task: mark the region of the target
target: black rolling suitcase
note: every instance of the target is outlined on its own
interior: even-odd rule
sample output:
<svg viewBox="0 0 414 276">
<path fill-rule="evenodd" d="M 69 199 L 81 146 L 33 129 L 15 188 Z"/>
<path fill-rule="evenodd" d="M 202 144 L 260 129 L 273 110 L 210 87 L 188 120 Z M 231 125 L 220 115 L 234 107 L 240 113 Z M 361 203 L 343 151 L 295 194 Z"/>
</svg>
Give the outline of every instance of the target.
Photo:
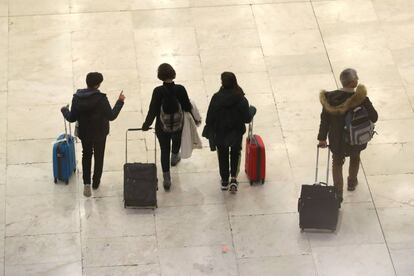
<svg viewBox="0 0 414 276">
<path fill-rule="evenodd" d="M 126 158 L 126 162 L 124 165 L 124 208 L 157 208 L 157 184 L 156 151 L 156 143 L 155 146 L 155 159 L 154 163 L 128 163 L 127 159 L 128 147 L 127 148 L 128 140 L 128 132 L 133 131 L 142 131 L 142 128 L 128 129 L 126 132 L 126 148 L 125 152 Z"/>
<path fill-rule="evenodd" d="M 299 225 L 302 231 L 306 229 L 326 229 L 334 231 L 336 230 L 338 219 L 340 204 L 336 194 L 334 186 L 328 186 L 330 161 L 330 151 L 328 147 L 328 158 L 326 182 L 318 182 L 319 146 L 317 150 L 315 184 L 311 185 L 302 185 L 300 197 L 298 201 Z"/>
</svg>

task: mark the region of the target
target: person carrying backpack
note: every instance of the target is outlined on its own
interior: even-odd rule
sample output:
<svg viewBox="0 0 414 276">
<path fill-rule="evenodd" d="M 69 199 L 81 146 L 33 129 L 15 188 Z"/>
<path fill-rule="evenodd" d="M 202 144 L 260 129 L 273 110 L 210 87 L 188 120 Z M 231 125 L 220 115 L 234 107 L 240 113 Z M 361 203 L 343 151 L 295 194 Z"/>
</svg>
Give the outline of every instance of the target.
<svg viewBox="0 0 414 276">
<path fill-rule="evenodd" d="M 84 188 L 84 196 L 91 197 L 91 167 L 92 155 L 94 155 L 94 169 L 92 187 L 95 190 L 99 188 L 101 178 L 103 169 L 106 138 L 109 133 L 109 121 L 115 120 L 119 114 L 124 104 L 125 99 L 122 90 L 115 105 L 112 109 L 106 95 L 100 92 L 99 87 L 103 80 L 102 74 L 97 72 L 89 72 L 86 77 L 87 88 L 78 90 L 73 96 L 71 110 L 66 106 L 61 108 L 61 111 L 66 120 L 70 122 L 78 122 L 79 126 L 78 131 L 78 136 L 82 143 L 82 165 Z"/>
<path fill-rule="evenodd" d="M 249 103 L 242 89 L 238 84 L 235 74 L 231 72 L 222 72 L 221 77 L 222 86 L 219 91 L 213 95 L 209 105 L 206 120 L 206 124 L 203 136 L 209 139 L 212 149 L 217 148 L 220 174 L 221 178 L 221 188 L 223 191 L 228 190 L 233 193 L 237 192 L 238 188 L 237 176 L 239 171 L 243 135 L 246 131 L 245 124 L 250 123 L 257 110 L 252 106 L 249 107 Z M 230 161 L 230 172 L 229 169 L 229 159 Z M 231 176 L 230 185 L 229 178 Z"/>
<path fill-rule="evenodd" d="M 143 131 L 148 131 L 156 117 L 155 131 L 161 148 L 161 162 L 163 173 L 163 185 L 165 190 L 169 190 L 171 186 L 170 161 L 172 166 L 176 166 L 181 159 L 180 155 L 181 137 L 184 119 L 184 112 L 191 112 L 192 108 L 187 92 L 184 86 L 173 83 L 177 73 L 170 64 L 164 63 L 158 67 L 158 77 L 164 84 L 155 88 L 153 92 L 148 112 L 145 120 L 142 126 Z"/>
<path fill-rule="evenodd" d="M 343 88 L 331 92 L 323 91 L 320 94 L 320 101 L 323 107 L 318 136 L 319 141 L 318 146 L 323 148 L 327 147 L 327 137 L 329 137 L 329 147 L 333 155 L 332 168 L 333 179 L 338 198 L 342 203 L 343 197 L 343 176 L 342 169 L 346 157 L 350 157 L 349 173 L 347 180 L 347 191 L 354 191 L 358 183 L 357 177 L 360 164 L 360 152 L 367 147 L 367 143 L 372 137 L 374 133 L 373 128 L 374 124 L 378 119 L 378 115 L 367 95 L 367 91 L 364 85 L 358 84 L 358 76 L 356 70 L 352 69 L 346 69 L 340 73 L 340 80 Z"/>
</svg>

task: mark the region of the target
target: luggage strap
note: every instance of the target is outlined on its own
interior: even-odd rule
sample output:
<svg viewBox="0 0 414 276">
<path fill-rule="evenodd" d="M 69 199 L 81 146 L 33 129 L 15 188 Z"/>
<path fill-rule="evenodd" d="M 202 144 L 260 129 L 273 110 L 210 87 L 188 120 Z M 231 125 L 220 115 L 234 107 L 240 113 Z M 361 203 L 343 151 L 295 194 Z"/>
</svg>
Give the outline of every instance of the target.
<svg viewBox="0 0 414 276">
<path fill-rule="evenodd" d="M 324 182 L 319 182 L 320 184 L 324 184 L 328 186 L 329 180 L 329 176 L 330 158 L 330 150 L 329 145 L 327 146 L 328 152 L 327 170 L 326 175 L 326 183 Z M 320 147 L 321 146 L 317 145 L 317 150 L 316 165 L 315 180 L 315 184 L 317 184 L 318 179 L 318 175 L 319 159 L 319 155 Z"/>
<path fill-rule="evenodd" d="M 131 128 L 126 130 L 125 150 L 125 163 L 129 163 L 127 162 L 128 148 L 128 132 L 137 131 L 143 131 L 143 129 L 141 128 Z M 154 144 L 155 148 L 154 153 L 154 162 L 156 165 L 157 161 L 157 157 L 156 156 L 157 152 L 156 139 L 156 135 L 154 131 Z M 148 128 L 151 129 L 153 128 Z"/>
</svg>

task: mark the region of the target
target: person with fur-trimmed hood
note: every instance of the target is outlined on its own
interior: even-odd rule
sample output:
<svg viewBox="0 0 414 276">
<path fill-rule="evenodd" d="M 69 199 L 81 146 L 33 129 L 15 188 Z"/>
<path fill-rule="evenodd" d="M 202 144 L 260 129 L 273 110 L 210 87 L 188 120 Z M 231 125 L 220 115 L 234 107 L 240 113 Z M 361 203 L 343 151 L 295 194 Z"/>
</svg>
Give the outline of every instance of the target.
<svg viewBox="0 0 414 276">
<path fill-rule="evenodd" d="M 360 106 L 364 106 L 368 113 L 369 119 L 373 122 L 378 121 L 378 115 L 367 95 L 367 91 L 364 85 L 358 83 L 358 76 L 356 70 L 352 69 L 346 69 L 340 73 L 340 80 L 343 88 L 333 91 L 321 91 L 320 96 L 320 101 L 323 107 L 318 137 L 319 142 L 318 146 L 323 148 L 327 147 L 327 137 L 329 140 L 329 147 L 333 155 L 332 168 L 333 179 L 338 197 L 341 203 L 343 199 L 343 178 L 342 169 L 346 157 L 350 157 L 349 172 L 347 184 L 348 191 L 354 191 L 358 183 L 357 177 L 360 164 L 360 152 L 366 148 L 367 144 L 352 146 L 346 143 L 344 138 L 345 116 L 346 112 L 355 107 Z"/>
</svg>

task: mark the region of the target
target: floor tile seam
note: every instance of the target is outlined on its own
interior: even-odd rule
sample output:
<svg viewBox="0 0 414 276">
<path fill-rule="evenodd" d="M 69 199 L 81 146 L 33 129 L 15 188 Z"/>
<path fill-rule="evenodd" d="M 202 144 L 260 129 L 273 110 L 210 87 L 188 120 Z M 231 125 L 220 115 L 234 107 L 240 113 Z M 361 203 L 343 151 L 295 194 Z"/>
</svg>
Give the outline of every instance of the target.
<svg viewBox="0 0 414 276">
<path fill-rule="evenodd" d="M 271 255 L 267 255 L 248 257 L 237 257 L 238 260 L 253 260 L 268 259 L 286 257 L 293 257 L 308 256 L 312 256 L 312 253 L 310 252 L 306 253 L 293 253 L 283 254 Z"/>
<path fill-rule="evenodd" d="M 399 172 L 394 174 L 390 173 L 392 174 L 380 174 L 382 173 L 376 174 L 368 174 L 367 172 L 366 177 L 378 177 L 385 176 L 402 175 L 412 175 L 414 174 L 414 170 L 410 172 Z"/>
<path fill-rule="evenodd" d="M 248 214 L 234 214 L 230 213 L 230 218 L 236 218 L 253 217 L 267 217 L 281 215 L 291 215 L 299 213 L 296 211 L 289 211 L 287 212 L 276 212 L 266 213 Z"/>
<path fill-rule="evenodd" d="M 381 219 L 375 202 L 373 195 L 367 176 L 363 162 L 361 160 L 362 171 L 365 178 L 372 202 L 376 215 L 381 231 L 387 251 L 388 251 L 388 255 L 393 268 L 394 274 L 397 275 L 397 271 L 396 268 L 390 248 L 388 244 L 387 240 Z"/>
<path fill-rule="evenodd" d="M 115 13 L 131 13 L 155 11 L 176 10 L 184 10 L 188 9 L 190 10 L 201 9 L 216 8 L 237 7 L 241 7 L 271 5 L 282 5 L 298 3 L 309 3 L 309 0 L 298 0 L 296 1 L 273 2 L 265 3 L 256 3 L 234 4 L 236 3 L 230 4 L 217 5 L 205 6 L 198 6 L 176 7 L 155 8 L 141 9 L 133 9 L 125 10 L 121 9 L 117 10 L 109 10 L 73 11 L 73 7 L 69 7 L 71 11 L 67 12 L 58 13 L 60 12 L 52 13 L 47 13 L 21 14 L 15 13 L 17 14 L 10 14 L 6 17 L 12 18 L 32 17 L 49 16 L 57 16 L 64 15 L 62 16 L 73 15 L 98 14 Z M 7 16 L 0 16 L 5 17 Z"/>
<path fill-rule="evenodd" d="M 75 234 L 77 234 L 81 231 L 68 231 L 68 232 L 50 233 L 39 234 L 25 235 L 24 235 L 6 236 L 7 239 L 11 239 L 26 238 L 33 238 L 44 237 L 61 236 L 67 236 Z"/>
<path fill-rule="evenodd" d="M 162 246 L 157 249 L 161 250 L 174 250 L 183 249 L 202 248 L 206 248 L 221 247 L 224 245 L 226 245 L 226 242 L 232 242 L 230 237 L 230 240 L 226 241 L 222 241 L 221 243 L 210 243 L 200 244 L 190 245 L 174 246 L 168 247 Z M 235 255 L 237 258 L 236 250 L 234 247 L 234 245 L 232 245 L 234 250 Z M 230 230 L 229 228 L 229 232 L 231 232 Z M 231 233 L 228 234 L 231 235 Z"/>
<path fill-rule="evenodd" d="M 320 38 L 324 48 L 326 57 L 328 60 L 331 72 L 330 73 L 335 82 L 336 87 L 339 88 L 337 80 L 334 72 L 333 65 L 330 58 L 327 46 L 326 45 L 322 30 L 315 10 L 314 4 L 312 0 L 310 0 L 310 4 L 314 17 L 314 19 L 317 25 L 317 27 L 319 31 Z M 306 235 L 308 243 L 310 248 L 310 252 L 312 253 L 313 264 L 317 275 L 321 275 L 321 272 L 318 266 L 317 260 L 315 254 L 314 255 L 312 244 L 309 236 L 307 235 Z"/>
<path fill-rule="evenodd" d="M 151 234 L 133 235 L 116 235 L 100 236 L 96 237 L 92 236 L 88 236 L 88 232 L 86 231 L 81 233 L 85 234 L 83 239 L 86 241 L 94 241 L 110 239 L 114 239 L 133 238 L 154 238 L 154 241 L 156 238 L 156 234 Z M 91 235 L 93 235 L 92 233 Z"/>
<path fill-rule="evenodd" d="M 215 203 L 197 204 L 180 205 L 178 206 L 159 206 L 156 210 L 155 208 L 154 212 L 157 216 L 158 213 L 157 210 L 168 209 L 178 208 L 187 207 L 195 207 L 212 206 L 226 206 L 226 203 L 224 202 L 222 203 Z"/>
<path fill-rule="evenodd" d="M 130 267 L 140 267 L 145 266 L 156 265 L 159 263 L 150 262 L 149 263 L 135 264 L 116 265 L 106 265 L 102 266 L 94 265 L 85 266 L 85 268 L 113 268 Z"/>
<path fill-rule="evenodd" d="M 412 211 L 414 209 L 414 205 L 411 205 L 407 203 L 399 202 L 395 202 L 398 203 L 399 203 L 404 206 L 383 206 L 377 207 L 377 210 L 381 211 L 390 210 L 397 210 L 395 209 L 404 210 L 408 210 Z"/>
<path fill-rule="evenodd" d="M 8 183 L 7 172 L 8 168 L 7 164 L 8 156 L 8 140 L 9 118 L 8 116 L 9 110 L 8 106 L 9 102 L 9 81 L 10 69 L 9 71 L 10 63 L 9 53 L 10 51 L 10 30 L 9 19 L 10 9 L 9 11 L 10 4 L 10 0 L 7 0 L 7 8 L 8 12 L 7 23 L 7 56 L 6 60 L 7 68 L 7 81 L 6 101 L 7 105 L 6 112 L 6 134 L 5 138 L 6 148 L 5 159 L 6 163 L 5 170 L 6 177 L 5 177 L 4 200 L 4 211 L 3 209 L 4 223 L 3 244 L 4 245 L 3 252 L 3 274 L 6 275 L 6 224 L 7 206 L 6 201 L 7 203 L 7 189 Z"/>
<path fill-rule="evenodd" d="M 351 243 L 343 243 L 331 245 L 320 245 L 312 246 L 313 249 L 320 249 L 337 248 L 354 247 L 365 246 L 378 245 L 382 245 L 386 246 L 385 240 L 384 242 L 369 242 Z"/>
</svg>

